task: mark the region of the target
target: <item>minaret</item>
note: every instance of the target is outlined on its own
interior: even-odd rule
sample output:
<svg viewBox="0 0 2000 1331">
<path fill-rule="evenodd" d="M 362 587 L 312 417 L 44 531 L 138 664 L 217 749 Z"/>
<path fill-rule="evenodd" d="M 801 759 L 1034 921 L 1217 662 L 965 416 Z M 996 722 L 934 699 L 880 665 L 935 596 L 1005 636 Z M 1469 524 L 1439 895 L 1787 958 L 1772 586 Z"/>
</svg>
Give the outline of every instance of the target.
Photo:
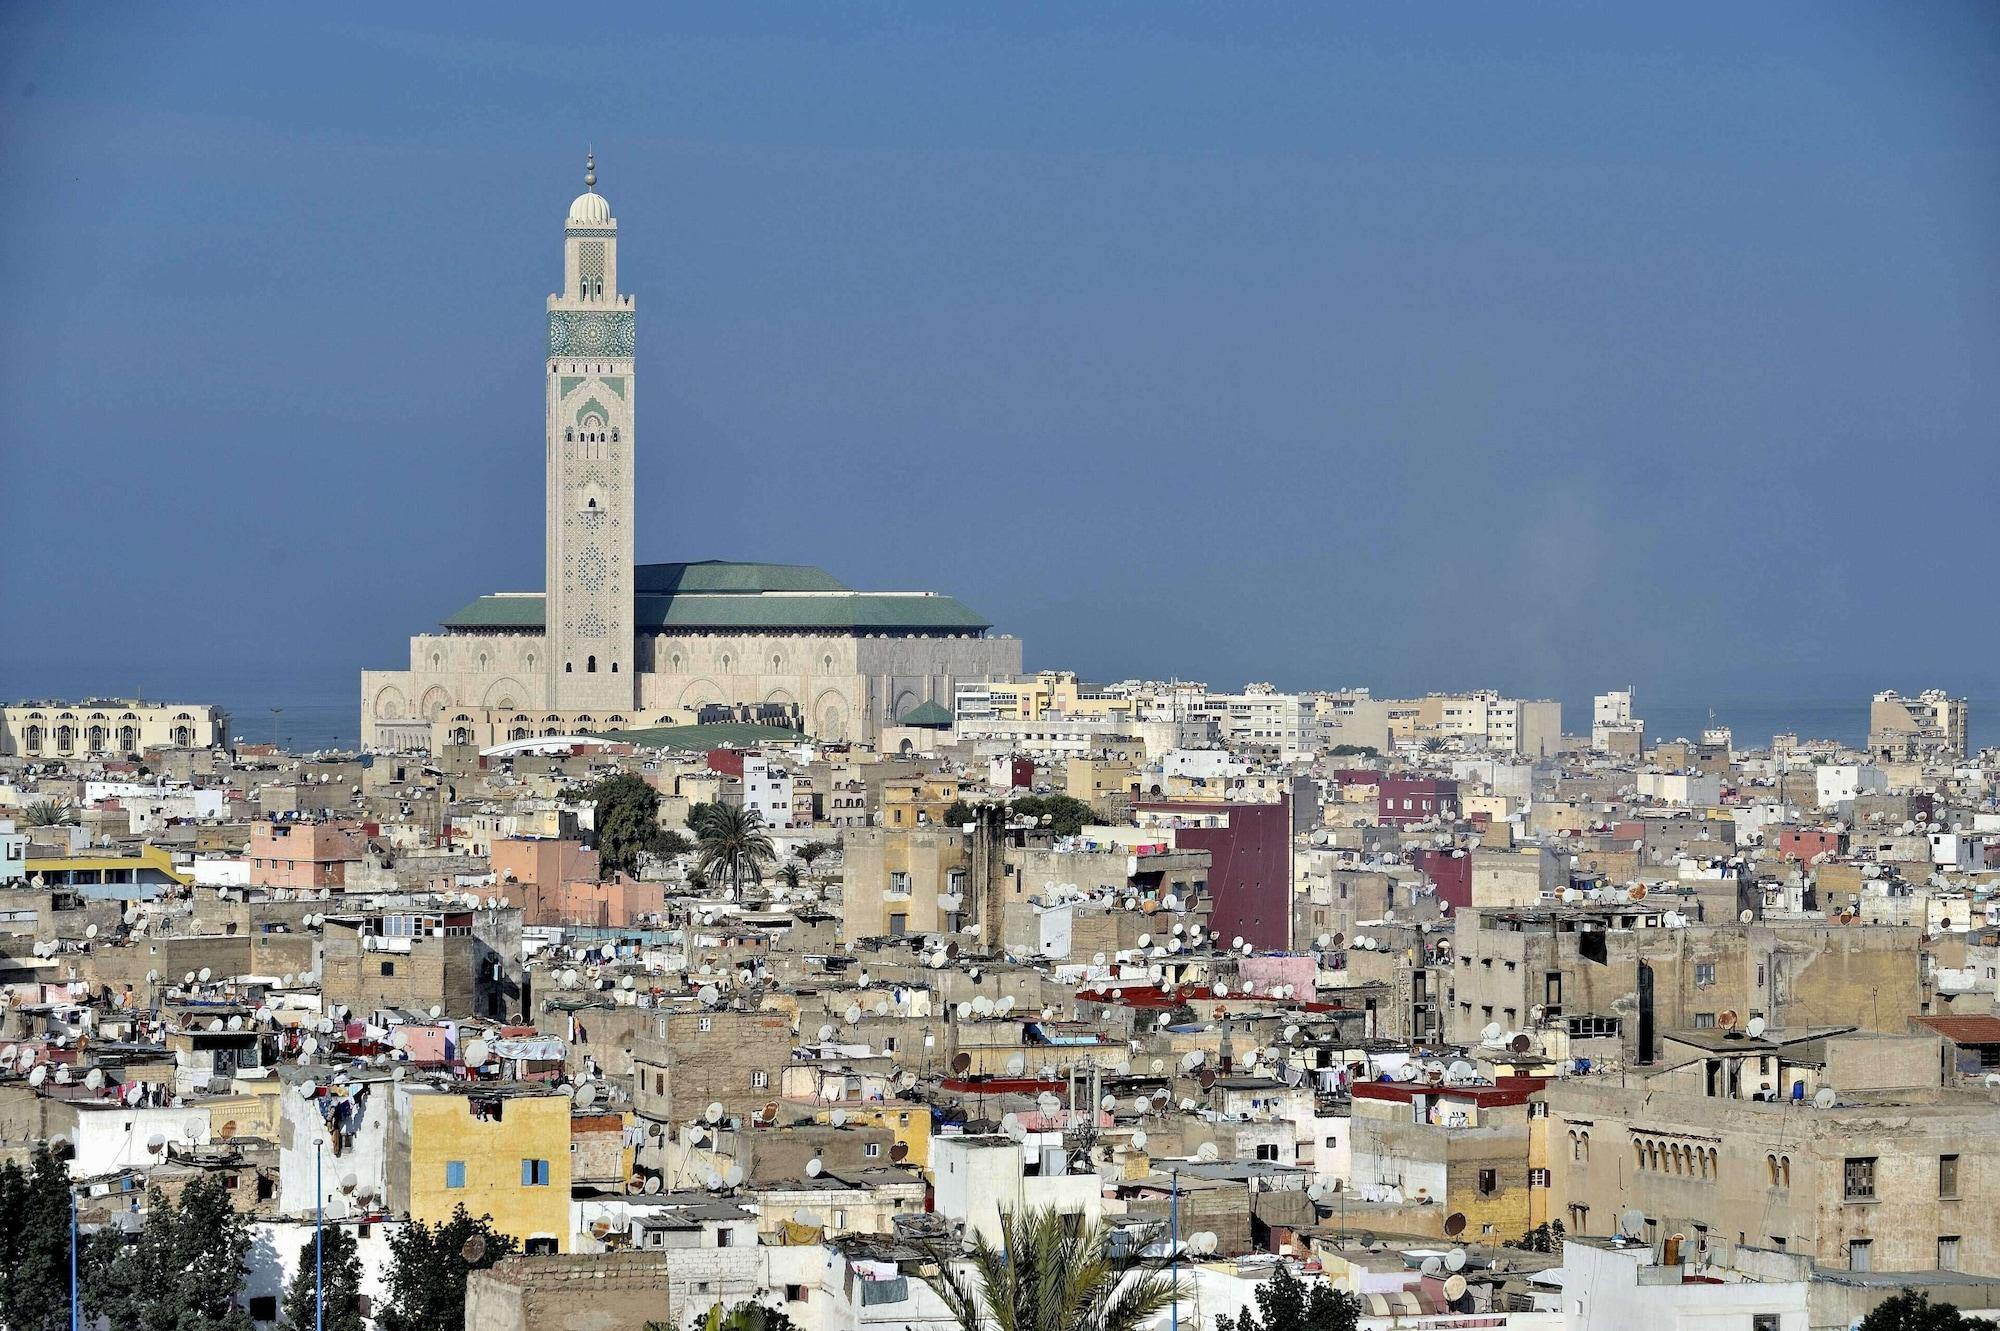
<svg viewBox="0 0 2000 1331">
<path fill-rule="evenodd" d="M 607 201 L 595 191 L 594 153 L 587 155 L 586 191 L 571 203 L 564 228 L 564 290 L 548 299 L 545 647 L 549 707 L 567 711 L 630 713 L 635 701 L 633 598 L 634 302 L 617 288 L 617 225 Z"/>
</svg>

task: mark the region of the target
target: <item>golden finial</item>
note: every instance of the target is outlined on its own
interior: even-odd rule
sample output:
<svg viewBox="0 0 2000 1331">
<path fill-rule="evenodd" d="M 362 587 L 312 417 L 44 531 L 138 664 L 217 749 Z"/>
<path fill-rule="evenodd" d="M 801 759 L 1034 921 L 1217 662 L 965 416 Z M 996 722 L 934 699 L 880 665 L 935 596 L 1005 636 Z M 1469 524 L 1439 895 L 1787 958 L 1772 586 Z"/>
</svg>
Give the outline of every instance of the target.
<svg viewBox="0 0 2000 1331">
<path fill-rule="evenodd" d="M 594 190 L 596 179 L 594 164 L 594 151 L 587 147 L 585 183 L 587 190 Z"/>
</svg>

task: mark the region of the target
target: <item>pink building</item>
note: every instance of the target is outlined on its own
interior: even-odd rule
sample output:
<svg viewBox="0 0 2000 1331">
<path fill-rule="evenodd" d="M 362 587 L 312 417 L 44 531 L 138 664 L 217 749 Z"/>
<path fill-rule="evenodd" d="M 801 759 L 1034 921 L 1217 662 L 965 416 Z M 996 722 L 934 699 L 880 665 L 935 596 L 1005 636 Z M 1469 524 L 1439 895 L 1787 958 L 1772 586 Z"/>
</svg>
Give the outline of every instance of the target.
<svg viewBox="0 0 2000 1331">
<path fill-rule="evenodd" d="M 354 823 L 273 821 L 253 822 L 247 856 L 250 862 L 250 885 L 299 889 L 345 886 L 348 864 L 358 864 L 365 852 L 367 832 Z"/>
</svg>

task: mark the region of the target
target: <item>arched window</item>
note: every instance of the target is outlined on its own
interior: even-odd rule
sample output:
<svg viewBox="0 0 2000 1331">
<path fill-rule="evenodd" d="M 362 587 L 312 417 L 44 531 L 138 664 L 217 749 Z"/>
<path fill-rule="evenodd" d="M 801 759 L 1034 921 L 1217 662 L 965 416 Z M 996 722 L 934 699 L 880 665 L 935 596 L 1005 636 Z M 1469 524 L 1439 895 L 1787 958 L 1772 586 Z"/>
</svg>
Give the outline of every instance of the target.
<svg viewBox="0 0 2000 1331">
<path fill-rule="evenodd" d="M 594 654 L 587 657 L 586 668 L 586 673 L 595 673 L 597 669 L 597 659 Z"/>
<path fill-rule="evenodd" d="M 1769 1185 L 1775 1187 L 1779 1186 L 1780 1178 L 1778 1161 L 1776 1155 L 1767 1155 L 1767 1165 Z"/>
<path fill-rule="evenodd" d="M 618 664 L 615 660 L 610 663 L 610 673 L 618 673 L 619 668 Z"/>
<path fill-rule="evenodd" d="M 620 442 L 620 428 L 614 427 L 611 432 L 611 441 L 614 443 Z"/>
<path fill-rule="evenodd" d="M 573 663 L 569 662 L 564 662 L 564 673 L 573 673 Z"/>
<path fill-rule="evenodd" d="M 529 652 L 525 659 L 525 663 L 527 670 L 532 671 L 536 668 L 538 659 L 535 653 Z"/>
<path fill-rule="evenodd" d="M 483 652 L 478 655 L 478 669 L 483 672 L 488 668 L 489 658 L 487 654 Z"/>
<path fill-rule="evenodd" d="M 564 437 L 566 442 L 575 442 L 575 433 L 573 427 L 566 427 Z"/>
<path fill-rule="evenodd" d="M 1788 1189 L 1791 1185 L 1791 1169 L 1789 1157 L 1780 1157 L 1779 1164 L 1779 1170 L 1781 1182 L 1781 1186 Z"/>
</svg>

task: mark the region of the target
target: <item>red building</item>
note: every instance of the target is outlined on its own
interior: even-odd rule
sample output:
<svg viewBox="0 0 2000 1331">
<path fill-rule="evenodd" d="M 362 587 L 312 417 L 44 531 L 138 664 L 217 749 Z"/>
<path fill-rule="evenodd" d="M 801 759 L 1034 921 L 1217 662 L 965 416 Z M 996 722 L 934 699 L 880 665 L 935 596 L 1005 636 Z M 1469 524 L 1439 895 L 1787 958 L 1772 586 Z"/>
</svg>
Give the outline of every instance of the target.
<svg viewBox="0 0 2000 1331">
<path fill-rule="evenodd" d="M 1822 858 L 1834 858 L 1845 852 L 1845 835 L 1830 829 L 1816 828 L 1785 827 L 1779 834 L 1779 849 L 1782 856 L 1809 865 Z"/>
<path fill-rule="evenodd" d="M 1472 857 L 1464 850 L 1430 848 L 1419 851 L 1415 865 L 1433 884 L 1437 897 L 1455 910 L 1471 908 L 1472 900 Z"/>
<path fill-rule="evenodd" d="M 1211 929 L 1225 943 L 1238 936 L 1261 950 L 1289 951 L 1292 884 L 1292 851 L 1291 800 L 1287 797 L 1271 803 L 1220 801 L 1148 801 L 1135 804 L 1135 814 L 1142 826 L 1173 827 L 1176 848 L 1209 850 L 1212 859 L 1207 891 L 1212 902 Z"/>
<path fill-rule="evenodd" d="M 1378 821 L 1385 823 L 1413 822 L 1436 817 L 1457 818 L 1460 808 L 1457 782 L 1449 779 L 1384 776 L 1377 784 Z"/>
</svg>

